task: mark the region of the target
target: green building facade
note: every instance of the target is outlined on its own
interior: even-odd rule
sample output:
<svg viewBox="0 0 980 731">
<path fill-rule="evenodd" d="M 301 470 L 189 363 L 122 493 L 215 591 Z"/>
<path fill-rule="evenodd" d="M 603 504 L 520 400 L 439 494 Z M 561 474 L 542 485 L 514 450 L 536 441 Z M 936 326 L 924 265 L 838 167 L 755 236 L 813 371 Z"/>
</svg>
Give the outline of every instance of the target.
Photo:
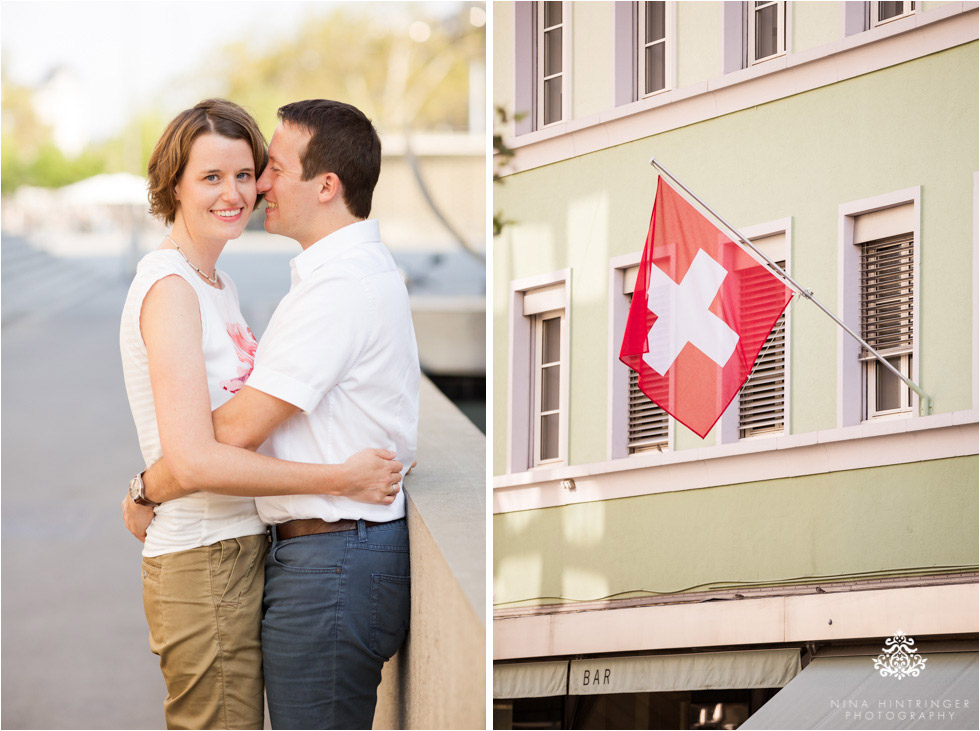
<svg viewBox="0 0 980 731">
<path fill-rule="evenodd" d="M 900 628 L 923 648 L 945 648 L 976 677 L 978 532 L 977 325 L 978 56 L 977 3 L 494 2 L 494 102 L 509 113 L 503 136 L 515 156 L 498 156 L 493 208 L 506 225 L 493 243 L 494 644 L 498 724 L 557 723 L 566 727 L 704 727 L 705 723 L 779 725 L 779 687 L 802 688 L 830 656 L 876 654 Z M 867 338 L 932 399 L 927 404 L 879 366 L 817 306 L 795 295 L 747 386 L 705 440 L 668 417 L 639 395 L 617 356 L 657 184 L 654 157 L 851 327 Z M 662 685 L 660 667 L 695 657 L 698 662 L 773 663 L 783 669 L 750 684 L 738 671 L 719 684 L 695 665 L 684 687 Z M 852 720 L 830 713 L 830 727 Z"/>
</svg>

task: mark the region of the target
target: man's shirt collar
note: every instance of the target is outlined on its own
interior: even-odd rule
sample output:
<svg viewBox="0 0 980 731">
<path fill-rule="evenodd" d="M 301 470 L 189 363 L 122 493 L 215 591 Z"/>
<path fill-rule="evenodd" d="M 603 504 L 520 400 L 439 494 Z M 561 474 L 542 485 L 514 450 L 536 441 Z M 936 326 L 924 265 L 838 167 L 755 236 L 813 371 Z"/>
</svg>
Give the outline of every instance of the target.
<svg viewBox="0 0 980 731">
<path fill-rule="evenodd" d="M 339 257 L 357 245 L 372 242 L 381 242 L 378 219 L 366 219 L 342 227 L 310 246 L 290 261 L 291 273 L 300 279 L 304 279 L 321 266 Z"/>
</svg>

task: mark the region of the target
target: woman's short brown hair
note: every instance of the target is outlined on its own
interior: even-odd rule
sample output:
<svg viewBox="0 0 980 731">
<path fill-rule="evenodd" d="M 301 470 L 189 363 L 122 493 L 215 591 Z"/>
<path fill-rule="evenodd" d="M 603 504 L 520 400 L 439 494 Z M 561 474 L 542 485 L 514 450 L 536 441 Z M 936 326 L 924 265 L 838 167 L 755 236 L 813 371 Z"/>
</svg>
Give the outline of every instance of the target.
<svg viewBox="0 0 980 731">
<path fill-rule="evenodd" d="M 169 124 L 157 142 L 150 157 L 148 167 L 150 213 L 171 225 L 174 221 L 178 206 L 175 189 L 186 166 L 192 144 L 197 137 L 205 133 L 213 133 L 229 139 L 240 139 L 245 141 L 251 149 L 254 162 L 256 179 L 262 173 L 268 161 L 266 142 L 254 119 L 240 106 L 224 99 L 208 99 L 177 115 Z M 258 196 L 255 202 L 257 206 L 263 196 Z"/>
</svg>

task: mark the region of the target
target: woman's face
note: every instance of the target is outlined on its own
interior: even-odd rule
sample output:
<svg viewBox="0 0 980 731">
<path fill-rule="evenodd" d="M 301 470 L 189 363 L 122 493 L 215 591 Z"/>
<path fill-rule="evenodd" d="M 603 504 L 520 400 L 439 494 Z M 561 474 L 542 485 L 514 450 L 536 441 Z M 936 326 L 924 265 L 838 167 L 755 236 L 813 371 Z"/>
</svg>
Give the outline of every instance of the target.
<svg viewBox="0 0 980 731">
<path fill-rule="evenodd" d="M 225 241 L 241 236 L 256 201 L 256 173 L 250 146 L 242 139 L 231 139 L 211 133 L 200 136 L 193 142 L 185 168 L 175 188 L 178 202 L 178 214 L 193 239 L 220 239 Z"/>
</svg>

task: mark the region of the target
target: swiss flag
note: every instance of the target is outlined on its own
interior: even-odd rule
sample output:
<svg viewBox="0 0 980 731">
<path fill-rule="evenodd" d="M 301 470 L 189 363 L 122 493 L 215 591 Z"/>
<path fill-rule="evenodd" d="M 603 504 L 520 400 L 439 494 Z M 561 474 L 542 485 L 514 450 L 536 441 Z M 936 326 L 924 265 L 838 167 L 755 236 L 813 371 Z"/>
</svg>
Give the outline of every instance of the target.
<svg viewBox="0 0 980 731">
<path fill-rule="evenodd" d="M 743 385 L 768 335 L 793 295 L 792 290 L 735 244 L 663 180 L 661 176 L 625 331 L 620 360 L 638 373 L 639 389 L 669 414 L 704 439 Z"/>
</svg>

